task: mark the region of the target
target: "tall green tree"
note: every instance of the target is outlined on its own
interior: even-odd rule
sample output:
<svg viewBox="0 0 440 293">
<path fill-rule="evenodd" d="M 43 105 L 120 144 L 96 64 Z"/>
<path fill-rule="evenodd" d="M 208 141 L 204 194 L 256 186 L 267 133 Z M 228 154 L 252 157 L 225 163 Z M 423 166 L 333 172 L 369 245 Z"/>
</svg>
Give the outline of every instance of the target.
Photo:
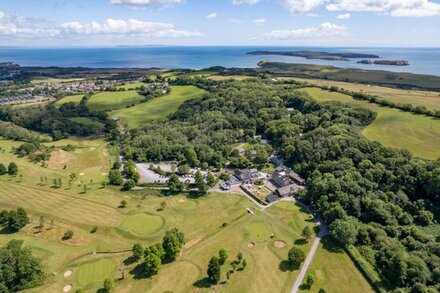
<svg viewBox="0 0 440 293">
<path fill-rule="evenodd" d="M 219 260 L 215 255 L 214 257 L 212 257 L 208 264 L 208 266 L 207 273 L 209 281 L 213 284 L 217 284 L 220 280 L 221 276 L 221 266 Z"/>
</svg>

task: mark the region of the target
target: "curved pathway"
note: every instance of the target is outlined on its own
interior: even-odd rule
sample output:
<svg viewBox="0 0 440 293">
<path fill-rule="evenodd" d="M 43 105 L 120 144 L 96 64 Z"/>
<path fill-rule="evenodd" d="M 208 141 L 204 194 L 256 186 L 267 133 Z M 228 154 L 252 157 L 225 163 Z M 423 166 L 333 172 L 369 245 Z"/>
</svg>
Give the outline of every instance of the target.
<svg viewBox="0 0 440 293">
<path fill-rule="evenodd" d="M 297 293 L 299 288 L 303 282 L 304 279 L 306 274 L 315 254 L 317 249 L 318 249 L 321 239 L 328 235 L 328 229 L 327 227 L 320 217 L 318 216 L 316 219 L 319 226 L 320 230 L 318 234 L 314 240 L 311 248 L 308 254 L 299 274 L 297 278 L 291 291 L 291 293 Z"/>
</svg>

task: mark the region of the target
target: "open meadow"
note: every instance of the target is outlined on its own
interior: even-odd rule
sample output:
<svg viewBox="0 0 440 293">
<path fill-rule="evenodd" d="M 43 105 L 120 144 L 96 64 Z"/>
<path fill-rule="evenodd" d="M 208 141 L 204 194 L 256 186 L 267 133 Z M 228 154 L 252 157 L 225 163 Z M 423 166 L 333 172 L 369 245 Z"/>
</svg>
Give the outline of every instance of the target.
<svg viewBox="0 0 440 293">
<path fill-rule="evenodd" d="M 145 98 L 139 94 L 136 90 L 126 90 L 128 91 L 106 92 L 102 92 L 92 95 L 88 100 L 87 104 L 91 110 L 96 111 L 107 111 L 119 109 L 129 106 L 135 105 L 141 102 Z"/>
<path fill-rule="evenodd" d="M 429 109 L 440 109 L 440 92 L 413 90 L 408 90 L 363 84 L 335 81 L 314 79 L 296 78 L 285 78 L 281 77 L 280 80 L 294 80 L 320 86 L 329 86 L 327 87 L 335 86 L 342 89 L 356 92 L 370 94 L 395 103 L 425 106 Z"/>
<path fill-rule="evenodd" d="M 440 157 L 440 150 L 438 147 L 440 144 L 440 120 L 435 118 L 410 113 L 399 110 L 381 106 L 364 101 L 356 100 L 350 96 L 335 92 L 331 92 L 312 87 L 299 90 L 306 92 L 316 99 L 322 101 L 338 101 L 370 109 L 378 114 L 375 120 L 363 130 L 363 133 L 368 139 L 380 142 L 384 145 L 408 150 L 416 156 L 428 159 L 436 159 Z"/>
<path fill-rule="evenodd" d="M 58 100 L 55 104 L 55 105 L 59 107 L 60 106 L 67 103 L 72 102 L 76 104 L 79 104 L 81 100 L 84 96 L 84 94 L 79 94 L 77 95 L 68 95 L 63 98 Z"/>
<path fill-rule="evenodd" d="M 128 126 L 133 128 L 154 120 L 165 118 L 170 114 L 176 111 L 178 108 L 184 101 L 202 96 L 204 91 L 194 86 L 172 86 L 170 93 L 164 96 L 156 98 L 129 108 L 124 108 L 110 112 L 111 116 L 119 118 L 122 123 L 126 123 Z"/>
</svg>

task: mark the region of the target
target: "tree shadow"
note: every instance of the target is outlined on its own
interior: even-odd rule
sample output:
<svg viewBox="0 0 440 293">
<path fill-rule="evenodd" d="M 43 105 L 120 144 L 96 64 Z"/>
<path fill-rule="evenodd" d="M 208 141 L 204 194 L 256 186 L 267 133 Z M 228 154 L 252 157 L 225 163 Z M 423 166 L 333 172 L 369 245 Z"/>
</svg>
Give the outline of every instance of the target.
<svg viewBox="0 0 440 293">
<path fill-rule="evenodd" d="M 16 232 L 14 231 L 7 226 L 5 226 L 0 229 L 0 234 L 6 235 L 8 234 L 12 234 Z"/>
<path fill-rule="evenodd" d="M 126 266 L 128 266 L 133 264 L 138 260 L 133 256 L 131 256 L 129 257 L 124 260 L 123 259 L 123 264 Z"/>
<path fill-rule="evenodd" d="M 321 240 L 324 249 L 330 252 L 337 253 L 344 253 L 344 252 L 343 248 L 336 243 L 329 237 L 326 237 Z"/>
<path fill-rule="evenodd" d="M 295 246 L 296 245 L 304 245 L 308 243 L 307 239 L 303 238 L 301 238 L 294 241 Z"/>
<path fill-rule="evenodd" d="M 197 287 L 198 288 L 210 288 L 212 284 L 211 283 L 207 277 L 204 278 L 199 280 L 194 283 L 193 282 L 193 286 Z"/>
<path fill-rule="evenodd" d="M 279 266 L 279 270 L 283 272 L 290 271 L 298 270 L 300 266 L 300 264 L 294 264 L 286 260 L 284 260 L 280 262 Z"/>
<path fill-rule="evenodd" d="M 310 290 L 311 288 L 312 287 L 307 284 L 301 284 L 299 288 L 301 290 Z"/>
<path fill-rule="evenodd" d="M 144 267 L 142 263 L 137 265 L 129 272 L 132 275 L 135 280 L 143 279 L 151 277 L 151 275 L 146 273 Z"/>
</svg>

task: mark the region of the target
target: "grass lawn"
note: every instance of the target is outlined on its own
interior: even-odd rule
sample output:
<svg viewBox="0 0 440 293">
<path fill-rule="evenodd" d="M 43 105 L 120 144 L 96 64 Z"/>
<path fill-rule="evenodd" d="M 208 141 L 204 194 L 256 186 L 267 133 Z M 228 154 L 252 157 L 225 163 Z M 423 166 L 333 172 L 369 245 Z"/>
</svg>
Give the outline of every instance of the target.
<svg viewBox="0 0 440 293">
<path fill-rule="evenodd" d="M 190 99 L 199 97 L 203 95 L 205 91 L 193 86 L 171 86 L 171 93 L 161 97 L 156 98 L 145 103 L 139 104 L 133 107 L 120 109 L 110 113 L 111 116 L 118 117 L 122 123 L 126 123 L 129 127 L 134 128 L 138 127 L 150 121 L 165 118 L 170 114 L 176 111 L 183 102 Z"/>
<path fill-rule="evenodd" d="M 89 287 L 95 283 L 99 283 L 95 285 L 103 285 L 98 281 L 108 278 L 113 278 L 115 274 L 117 267 L 116 261 L 110 258 L 102 258 L 97 260 L 80 265 L 73 271 L 73 276 L 75 277 L 77 285 L 80 287 L 85 288 Z"/>
<path fill-rule="evenodd" d="M 56 106 L 60 106 L 67 103 L 72 102 L 79 104 L 81 100 L 84 96 L 84 94 L 81 94 L 77 95 L 70 95 L 66 96 L 63 98 L 59 100 L 55 103 Z"/>
<path fill-rule="evenodd" d="M 327 293 L 361 293 L 374 292 L 373 288 L 370 285 L 365 279 L 345 252 L 336 250 L 330 240 L 324 239 L 320 245 L 310 266 L 307 274 L 311 274 L 314 278 L 315 282 L 310 290 L 302 288 L 299 292 L 316 292 L 321 288 L 325 289 Z"/>
<path fill-rule="evenodd" d="M 369 85 L 335 81 L 311 79 L 291 78 L 280 78 L 283 79 L 292 79 L 303 82 L 307 82 L 311 84 L 315 84 L 321 86 L 335 86 L 350 91 L 367 93 L 368 94 L 378 96 L 386 100 L 391 101 L 396 103 L 418 105 L 424 106 L 430 109 L 440 109 L 440 93 L 438 92 L 400 89 Z"/>
<path fill-rule="evenodd" d="M 102 111 L 107 111 L 119 109 L 124 108 L 133 104 L 137 104 L 144 100 L 144 97 L 140 95 L 137 91 L 133 90 L 128 91 L 112 92 L 101 92 L 94 95 L 88 100 L 87 104 L 91 110 Z"/>
<path fill-rule="evenodd" d="M 421 115 L 417 115 L 399 110 L 381 106 L 364 101 L 355 100 L 350 96 L 334 92 L 325 91 L 318 88 L 306 88 L 300 90 L 306 92 L 318 100 L 339 101 L 370 109 L 378 114 L 377 118 L 368 126 L 362 132 L 368 139 L 380 142 L 387 146 L 406 149 L 418 157 L 429 159 L 436 159 L 440 157 L 440 150 L 437 145 L 440 145 L 440 119 L 437 119 Z"/>
<path fill-rule="evenodd" d="M 124 230 L 131 232 L 138 236 L 147 236 L 161 229 L 164 225 L 165 220 L 161 218 L 161 217 L 157 215 L 153 215 L 142 213 L 137 214 L 129 215 L 125 217 L 120 226 Z"/>
</svg>

